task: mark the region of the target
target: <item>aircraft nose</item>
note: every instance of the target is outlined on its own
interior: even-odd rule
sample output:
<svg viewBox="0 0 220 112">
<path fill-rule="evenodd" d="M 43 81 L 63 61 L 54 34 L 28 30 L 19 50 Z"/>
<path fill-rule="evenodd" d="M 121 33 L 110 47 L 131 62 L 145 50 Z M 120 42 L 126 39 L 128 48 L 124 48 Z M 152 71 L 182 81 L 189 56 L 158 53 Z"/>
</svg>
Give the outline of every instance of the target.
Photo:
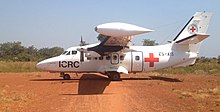
<svg viewBox="0 0 220 112">
<path fill-rule="evenodd" d="M 36 67 L 39 68 L 37 69 L 45 70 L 46 65 L 42 60 L 41 62 L 37 63 Z"/>
<path fill-rule="evenodd" d="M 59 57 L 55 57 L 51 58 L 41 61 L 40 62 L 36 64 L 36 68 L 39 68 L 37 69 L 48 71 L 55 70 L 58 64 Z"/>
</svg>

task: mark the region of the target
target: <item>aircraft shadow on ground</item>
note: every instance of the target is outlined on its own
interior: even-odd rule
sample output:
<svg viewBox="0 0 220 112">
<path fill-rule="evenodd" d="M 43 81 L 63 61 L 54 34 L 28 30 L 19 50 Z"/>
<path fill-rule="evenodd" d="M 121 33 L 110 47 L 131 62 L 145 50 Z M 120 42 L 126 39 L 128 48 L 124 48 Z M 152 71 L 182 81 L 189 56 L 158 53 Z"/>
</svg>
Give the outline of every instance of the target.
<svg viewBox="0 0 220 112">
<path fill-rule="evenodd" d="M 63 95 L 92 95 L 103 94 L 103 93 L 108 85 L 109 85 L 111 81 L 107 78 L 106 77 L 94 74 L 84 74 L 78 79 L 72 79 L 68 80 L 58 79 L 32 79 L 29 81 L 55 81 L 63 83 L 76 83 L 74 82 L 79 81 L 78 84 L 78 94 L 60 94 Z M 158 76 L 149 76 L 145 78 L 121 78 L 122 82 L 124 80 L 159 80 L 169 82 L 183 82 L 178 79 L 174 78 L 170 78 Z"/>
<path fill-rule="evenodd" d="M 121 80 L 159 80 L 169 82 L 182 82 L 182 81 L 176 78 L 171 78 L 159 76 L 149 76 L 146 78 L 121 78 Z"/>
<path fill-rule="evenodd" d="M 103 94 L 104 91 L 107 86 L 109 85 L 111 81 L 107 78 L 99 75 L 93 74 L 84 74 L 78 79 L 72 79 L 68 80 L 58 79 L 32 79 L 29 81 L 53 81 L 57 82 L 56 81 L 60 83 L 75 83 L 77 80 L 78 84 L 78 94 L 61 94 L 64 95 L 92 95 Z"/>
<path fill-rule="evenodd" d="M 110 83 L 111 81 L 108 79 L 99 75 L 93 74 L 83 74 L 79 81 L 78 90 L 78 94 L 81 95 L 88 95 L 99 94 L 103 94 L 103 93 L 105 89 Z M 91 80 L 88 80 L 89 79 Z"/>
<path fill-rule="evenodd" d="M 101 80 L 108 81 L 110 82 L 108 78 L 98 75 L 94 74 L 84 74 L 80 77 L 82 78 L 76 78 L 67 80 L 59 79 L 32 79 L 29 81 L 61 81 L 63 83 L 70 83 L 74 81 L 75 80 L 81 81 L 82 82 L 84 80 L 92 81 L 92 83 L 94 79 L 94 81 Z M 146 77 L 139 78 L 133 77 L 123 78 L 122 77 L 120 81 L 127 80 L 159 80 L 169 82 L 182 82 L 182 81 L 176 78 L 171 78 L 159 76 L 150 76 Z"/>
</svg>

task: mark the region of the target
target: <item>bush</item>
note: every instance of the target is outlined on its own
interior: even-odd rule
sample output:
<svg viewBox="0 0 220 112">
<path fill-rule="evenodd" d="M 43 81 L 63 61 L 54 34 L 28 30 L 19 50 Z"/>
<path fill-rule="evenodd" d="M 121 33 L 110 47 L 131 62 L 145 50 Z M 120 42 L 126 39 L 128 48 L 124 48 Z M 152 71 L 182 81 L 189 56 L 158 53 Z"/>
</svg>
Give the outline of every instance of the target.
<svg viewBox="0 0 220 112">
<path fill-rule="evenodd" d="M 44 48 L 38 50 L 38 49 L 33 46 L 26 47 L 22 46 L 21 42 L 6 42 L 8 43 L 4 43 L 0 44 L 0 61 L 20 61 L 24 62 L 31 61 L 38 61 L 55 56 L 60 55 L 64 50 L 64 49 L 60 47 Z"/>
<path fill-rule="evenodd" d="M 208 58 L 202 57 L 198 59 L 194 65 L 189 66 L 185 67 L 171 68 L 169 68 L 156 71 L 163 74 L 215 74 L 220 75 L 220 64 L 218 64 L 218 59 L 214 58 Z"/>
</svg>

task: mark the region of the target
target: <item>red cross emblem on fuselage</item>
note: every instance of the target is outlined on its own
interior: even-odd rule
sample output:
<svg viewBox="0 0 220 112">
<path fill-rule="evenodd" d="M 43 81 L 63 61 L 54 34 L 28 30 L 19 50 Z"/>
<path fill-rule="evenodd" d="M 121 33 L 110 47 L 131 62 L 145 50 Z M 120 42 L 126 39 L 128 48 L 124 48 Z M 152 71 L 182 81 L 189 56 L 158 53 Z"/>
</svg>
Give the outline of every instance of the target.
<svg viewBox="0 0 220 112">
<path fill-rule="evenodd" d="M 144 58 L 144 62 L 149 62 L 149 67 L 154 67 L 154 62 L 159 62 L 159 58 L 154 58 L 154 54 L 153 53 L 149 53 L 149 58 Z"/>
</svg>

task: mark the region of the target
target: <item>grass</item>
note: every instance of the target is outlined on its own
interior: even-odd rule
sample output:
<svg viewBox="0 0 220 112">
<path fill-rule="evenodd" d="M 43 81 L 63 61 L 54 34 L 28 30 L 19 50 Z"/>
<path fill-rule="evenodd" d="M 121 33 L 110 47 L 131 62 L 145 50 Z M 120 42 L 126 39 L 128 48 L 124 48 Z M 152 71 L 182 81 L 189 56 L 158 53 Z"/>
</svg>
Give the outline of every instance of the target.
<svg viewBox="0 0 220 112">
<path fill-rule="evenodd" d="M 203 89 L 198 90 L 197 93 L 206 93 L 214 95 L 220 95 L 220 87 L 214 87 L 216 88 Z"/>
<path fill-rule="evenodd" d="M 191 97 L 195 100 L 202 100 L 207 98 L 211 99 L 217 103 L 220 103 L 220 96 L 219 98 L 220 92 L 220 87 L 217 87 L 213 88 L 205 88 L 192 91 L 181 90 L 177 90 L 173 89 L 173 93 L 174 92 L 180 95 L 179 98 L 182 98 L 180 99 L 187 97 Z"/>
<path fill-rule="evenodd" d="M 25 101 L 27 98 L 26 94 L 21 94 L 20 92 L 16 91 L 9 91 L 6 89 L 10 87 L 7 85 L 4 87 L 0 88 L 0 102 L 5 103 L 15 102 L 20 101 Z"/>
<path fill-rule="evenodd" d="M 153 73 L 162 74 L 207 74 L 220 75 L 220 64 L 217 59 L 209 59 L 205 61 L 201 60 L 197 61 L 194 65 L 185 67 L 171 68 L 164 69 L 155 71 L 153 71 Z M 37 62 L 20 62 L 4 61 L 0 61 L 0 73 L 3 72 L 37 72 L 41 71 L 37 69 L 36 66 Z"/>
<path fill-rule="evenodd" d="M 36 72 L 40 70 L 37 70 L 36 66 L 37 62 L 12 62 L 0 61 L 0 72 L 4 73 L 5 72 Z"/>
<path fill-rule="evenodd" d="M 8 89 L 11 87 L 7 85 L 3 85 L 5 86 L 1 86 L 0 89 L 0 112 L 12 111 L 13 105 L 21 105 L 29 103 L 29 100 L 30 102 L 32 98 L 35 97 L 35 94 L 34 94 L 30 92 L 24 92 L 13 90 Z"/>
<path fill-rule="evenodd" d="M 171 68 L 170 68 L 159 70 L 156 72 L 163 74 L 207 74 L 220 75 L 220 64 L 219 64 L 215 61 L 213 62 L 198 62 L 193 65 L 185 67 Z"/>
<path fill-rule="evenodd" d="M 16 95 L 18 96 L 8 97 L 4 97 L 0 98 L 0 102 L 9 102 L 7 103 L 17 101 L 24 100 L 24 97 L 22 96 Z"/>
</svg>

